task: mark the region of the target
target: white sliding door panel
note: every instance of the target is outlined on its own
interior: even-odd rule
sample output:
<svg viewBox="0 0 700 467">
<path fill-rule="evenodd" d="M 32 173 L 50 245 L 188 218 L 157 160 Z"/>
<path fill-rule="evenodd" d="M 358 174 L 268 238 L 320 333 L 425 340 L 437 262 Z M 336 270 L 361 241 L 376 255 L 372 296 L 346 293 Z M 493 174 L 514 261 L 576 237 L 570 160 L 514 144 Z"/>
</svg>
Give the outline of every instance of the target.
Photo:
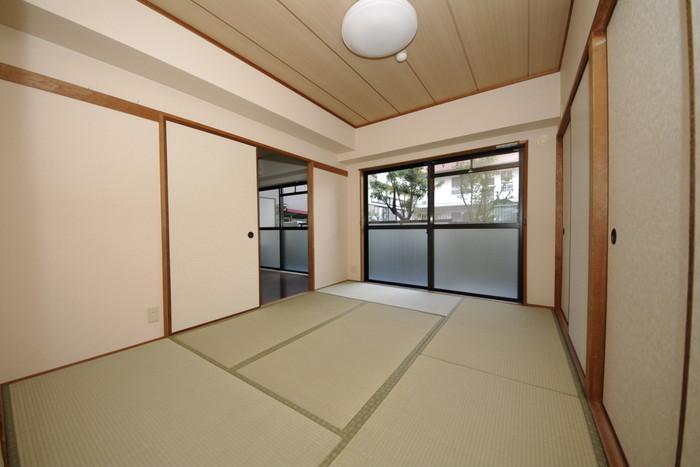
<svg viewBox="0 0 700 467">
<path fill-rule="evenodd" d="M 587 65 L 572 104 L 570 129 L 571 133 L 570 196 L 570 253 L 569 300 L 569 333 L 582 368 L 586 372 L 588 300 L 589 211 L 590 195 L 590 142 L 589 69 Z"/>
<path fill-rule="evenodd" d="M 345 214 L 347 177 L 329 172 L 325 170 L 314 168 L 313 175 L 314 248 L 315 256 L 315 288 L 317 289 L 343 281 L 347 279 L 346 262 L 346 243 Z"/>
<path fill-rule="evenodd" d="M 177 331 L 256 307 L 259 303 L 258 254 L 258 238 L 248 238 L 248 232 L 258 232 L 256 151 L 254 147 L 184 126 L 167 122 L 168 192 L 169 202 L 172 330 Z"/>
<path fill-rule="evenodd" d="M 563 136 L 562 168 L 563 174 L 563 226 L 562 251 L 562 276 L 561 307 L 565 317 L 569 320 L 570 272 L 571 218 L 571 126 L 570 124 Z"/>
<path fill-rule="evenodd" d="M 653 0 L 618 2 L 608 28 L 609 118 L 609 187 L 609 224 L 617 230 L 616 245 L 609 244 L 604 390 L 603 401 L 630 465 L 666 466 L 675 464 L 682 383 L 688 270 L 689 194 L 689 94 L 685 2 L 660 2 Z M 690 444 L 699 444 L 696 437 Z"/>
</svg>

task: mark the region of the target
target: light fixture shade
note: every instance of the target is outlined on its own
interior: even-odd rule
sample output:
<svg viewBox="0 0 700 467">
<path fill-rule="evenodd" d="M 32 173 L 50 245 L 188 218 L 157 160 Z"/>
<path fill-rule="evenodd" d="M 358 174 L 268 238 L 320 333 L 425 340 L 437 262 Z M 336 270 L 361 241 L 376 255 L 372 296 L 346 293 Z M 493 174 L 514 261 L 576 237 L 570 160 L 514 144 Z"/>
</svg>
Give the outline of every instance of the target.
<svg viewBox="0 0 700 467">
<path fill-rule="evenodd" d="M 413 39 L 417 30 L 417 16 L 414 7 L 406 0 L 358 0 L 346 13 L 342 23 L 342 37 L 347 47 L 356 54 L 364 57 L 375 58 L 390 56 L 404 49 Z"/>
</svg>

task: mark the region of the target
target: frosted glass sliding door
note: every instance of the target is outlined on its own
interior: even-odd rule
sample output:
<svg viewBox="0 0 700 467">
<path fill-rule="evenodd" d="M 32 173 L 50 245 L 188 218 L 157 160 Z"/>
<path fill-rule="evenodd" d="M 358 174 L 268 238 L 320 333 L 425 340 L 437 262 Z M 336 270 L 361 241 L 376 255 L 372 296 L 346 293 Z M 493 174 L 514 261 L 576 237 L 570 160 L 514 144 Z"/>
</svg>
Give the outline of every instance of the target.
<svg viewBox="0 0 700 467">
<path fill-rule="evenodd" d="M 478 295 L 493 296 L 514 299 L 518 299 L 519 269 L 519 229 L 507 228 L 483 229 L 436 229 L 434 236 L 435 240 L 434 253 L 434 288 L 455 291 Z"/>
<path fill-rule="evenodd" d="M 280 231 L 276 230 L 260 230 L 260 266 L 264 268 L 270 268 L 277 269 L 281 267 L 280 258 Z"/>
<path fill-rule="evenodd" d="M 291 229 L 282 231 L 283 237 L 283 261 L 282 268 L 291 271 L 308 272 L 308 232 L 306 229 L 292 230 Z"/>
<path fill-rule="evenodd" d="M 423 229 L 387 229 L 369 230 L 369 279 L 379 281 L 421 286 L 427 286 L 427 230 Z"/>
<path fill-rule="evenodd" d="M 469 154 L 437 160 L 412 166 L 404 166 L 367 172 L 364 178 L 365 206 L 365 276 L 366 280 L 517 301 L 522 301 L 522 221 L 524 214 L 521 202 L 524 186 L 520 181 L 525 162 L 522 145 L 476 154 Z"/>
<path fill-rule="evenodd" d="M 260 241 L 261 267 L 271 269 L 304 273 L 308 273 L 308 195 L 306 181 L 263 188 L 259 191 Z"/>
</svg>

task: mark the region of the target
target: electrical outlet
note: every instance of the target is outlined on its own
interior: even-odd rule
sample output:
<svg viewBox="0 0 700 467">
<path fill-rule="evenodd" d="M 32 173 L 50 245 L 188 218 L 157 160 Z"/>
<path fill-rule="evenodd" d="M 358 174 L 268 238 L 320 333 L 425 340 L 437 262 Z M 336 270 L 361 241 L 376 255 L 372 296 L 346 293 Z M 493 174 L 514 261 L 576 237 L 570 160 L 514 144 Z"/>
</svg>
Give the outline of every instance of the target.
<svg viewBox="0 0 700 467">
<path fill-rule="evenodd" d="M 159 321 L 160 319 L 160 308 L 158 307 L 151 307 L 147 309 L 147 317 L 148 323 L 155 323 Z"/>
</svg>

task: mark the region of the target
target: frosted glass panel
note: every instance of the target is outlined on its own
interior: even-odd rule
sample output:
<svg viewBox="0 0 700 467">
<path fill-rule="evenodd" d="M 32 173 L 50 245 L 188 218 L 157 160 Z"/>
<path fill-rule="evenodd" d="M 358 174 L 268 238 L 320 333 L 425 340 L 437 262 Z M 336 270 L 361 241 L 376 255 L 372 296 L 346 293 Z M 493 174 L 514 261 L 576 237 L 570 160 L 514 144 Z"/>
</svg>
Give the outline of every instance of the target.
<svg viewBox="0 0 700 467">
<path fill-rule="evenodd" d="M 369 279 L 413 285 L 427 286 L 427 240 L 426 229 L 393 229 L 389 230 L 369 230 Z"/>
<path fill-rule="evenodd" d="M 279 236 L 280 232 L 277 230 L 262 230 L 259 232 L 260 236 L 260 263 L 261 267 L 274 268 L 280 268 L 280 261 Z"/>
<path fill-rule="evenodd" d="M 260 227 L 279 227 L 279 193 L 277 189 L 274 190 L 268 190 L 259 192 L 259 209 Z"/>
<path fill-rule="evenodd" d="M 519 229 L 435 229 L 434 234 L 434 288 L 477 294 L 518 299 L 518 265 Z"/>
<path fill-rule="evenodd" d="M 303 272 L 308 272 L 308 232 L 305 228 L 304 230 L 285 230 L 283 235 L 284 249 L 284 269 Z"/>
</svg>

